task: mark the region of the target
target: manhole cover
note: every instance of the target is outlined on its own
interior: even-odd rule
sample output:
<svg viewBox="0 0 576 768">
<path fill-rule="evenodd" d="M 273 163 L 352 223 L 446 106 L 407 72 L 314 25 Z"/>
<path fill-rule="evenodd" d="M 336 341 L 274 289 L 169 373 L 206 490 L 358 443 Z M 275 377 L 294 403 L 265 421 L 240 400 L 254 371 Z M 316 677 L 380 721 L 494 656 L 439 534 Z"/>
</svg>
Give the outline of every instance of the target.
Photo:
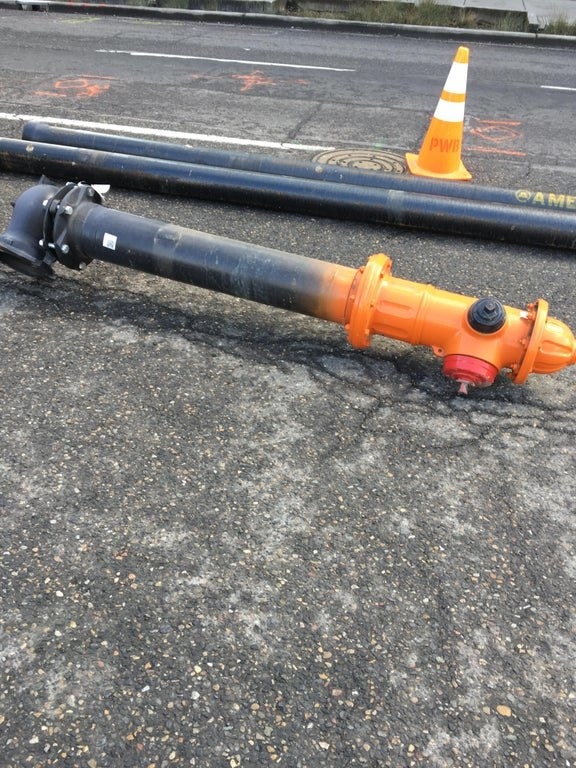
<svg viewBox="0 0 576 768">
<path fill-rule="evenodd" d="M 405 169 L 404 156 L 391 151 L 370 149 L 342 149 L 326 151 L 321 153 L 313 158 L 314 162 L 328 164 L 340 165 L 359 169 L 379 171 L 394 173 L 403 173 Z"/>
</svg>

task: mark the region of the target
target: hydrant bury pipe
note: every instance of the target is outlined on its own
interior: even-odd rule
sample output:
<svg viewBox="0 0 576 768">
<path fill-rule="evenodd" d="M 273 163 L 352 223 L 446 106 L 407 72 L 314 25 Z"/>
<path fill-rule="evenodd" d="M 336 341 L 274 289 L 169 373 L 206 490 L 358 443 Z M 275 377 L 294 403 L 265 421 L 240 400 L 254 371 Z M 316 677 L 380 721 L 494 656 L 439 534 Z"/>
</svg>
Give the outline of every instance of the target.
<svg viewBox="0 0 576 768">
<path fill-rule="evenodd" d="M 469 385 L 489 386 L 499 372 L 504 369 L 515 383 L 523 383 L 530 373 L 552 373 L 576 362 L 576 340 L 565 323 L 548 317 L 548 306 L 542 299 L 522 310 L 504 306 L 494 298 L 475 299 L 391 276 L 391 260 L 383 254 L 373 255 L 360 270 L 220 237 L 105 208 L 92 186 L 68 183 L 63 189 L 44 182 L 22 194 L 16 203 L 10 225 L 0 239 L 0 259 L 31 273 L 31 264 L 48 266 L 56 260 L 73 269 L 83 269 L 93 258 L 341 324 L 345 327 L 350 343 L 357 348 L 367 348 L 373 335 L 382 335 L 413 344 L 430 346 L 436 355 L 443 358 L 443 373 L 460 383 L 462 393 Z"/>
<path fill-rule="evenodd" d="M 521 208 L 517 206 L 496 204 L 372 187 L 316 181 L 302 178 L 233 170 L 218 167 L 184 164 L 166 160 L 10 139 L 0 139 L 0 168 L 8 171 L 41 174 L 93 183 L 116 184 L 122 187 L 172 194 L 187 195 L 207 199 L 326 217 L 341 218 L 431 230 L 520 243 L 569 249 L 576 249 L 576 218 L 574 214 Z"/>
<path fill-rule="evenodd" d="M 526 206 L 526 194 L 524 190 L 511 190 L 458 182 L 360 170 L 342 166 L 317 163 L 296 162 L 265 155 L 189 146 L 110 134 L 61 128 L 37 121 L 30 121 L 23 126 L 22 135 L 23 140 L 168 160 L 183 163 L 221 167 L 235 170 L 274 174 L 320 181 L 324 181 L 451 197 L 502 204 Z M 539 193 L 539 207 L 557 210 L 564 204 L 568 210 L 576 210 L 576 196 L 557 193 Z"/>
</svg>

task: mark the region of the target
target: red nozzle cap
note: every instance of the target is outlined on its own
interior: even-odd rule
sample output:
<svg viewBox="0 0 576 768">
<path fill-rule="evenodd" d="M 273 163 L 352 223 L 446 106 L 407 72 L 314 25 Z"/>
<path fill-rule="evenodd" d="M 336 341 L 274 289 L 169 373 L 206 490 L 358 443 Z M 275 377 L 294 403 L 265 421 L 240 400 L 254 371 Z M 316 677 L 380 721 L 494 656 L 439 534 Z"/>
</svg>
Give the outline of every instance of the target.
<svg viewBox="0 0 576 768">
<path fill-rule="evenodd" d="M 445 357 L 443 367 L 443 373 L 447 376 L 461 383 L 470 384 L 474 386 L 483 387 L 490 386 L 494 381 L 499 370 L 493 365 L 480 359 L 466 355 L 453 354 Z"/>
</svg>

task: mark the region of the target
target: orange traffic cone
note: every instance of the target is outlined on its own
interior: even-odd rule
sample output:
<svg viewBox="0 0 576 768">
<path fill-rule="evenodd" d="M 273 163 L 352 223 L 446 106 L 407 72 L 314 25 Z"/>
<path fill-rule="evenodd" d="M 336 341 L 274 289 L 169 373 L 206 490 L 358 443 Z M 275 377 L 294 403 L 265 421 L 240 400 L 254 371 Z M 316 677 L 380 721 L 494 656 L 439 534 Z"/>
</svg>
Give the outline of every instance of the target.
<svg viewBox="0 0 576 768">
<path fill-rule="evenodd" d="M 409 171 L 414 175 L 427 177 L 460 180 L 468 180 L 473 178 L 461 161 L 461 155 L 469 49 L 461 45 L 457 52 L 433 117 L 418 155 L 407 153 L 406 158 Z"/>
</svg>

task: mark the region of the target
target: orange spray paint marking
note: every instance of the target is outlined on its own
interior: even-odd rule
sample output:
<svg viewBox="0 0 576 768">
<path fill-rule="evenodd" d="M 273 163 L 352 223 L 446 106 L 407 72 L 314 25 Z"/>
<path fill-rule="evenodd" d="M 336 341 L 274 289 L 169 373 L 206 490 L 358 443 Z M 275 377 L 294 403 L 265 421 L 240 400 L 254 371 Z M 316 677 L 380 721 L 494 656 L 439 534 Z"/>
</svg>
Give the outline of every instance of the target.
<svg viewBox="0 0 576 768">
<path fill-rule="evenodd" d="M 295 85 L 306 86 L 310 83 L 305 79 L 287 79 L 275 80 L 265 75 L 260 70 L 256 70 L 246 75 L 233 74 L 209 75 L 194 74 L 190 76 L 192 81 L 226 81 L 230 79 L 241 81 L 243 84 L 239 92 L 247 92 L 259 86 L 272 86 Z"/>
<path fill-rule="evenodd" d="M 260 70 L 256 70 L 246 75 L 232 75 L 233 79 L 242 81 L 244 84 L 240 91 L 243 92 L 249 91 L 258 86 L 273 86 L 277 84 L 273 79 L 263 74 Z"/>
<path fill-rule="evenodd" d="M 64 78 L 54 81 L 53 86 L 53 90 L 41 91 L 35 91 L 33 95 L 47 96 L 55 98 L 91 99 L 100 96 L 110 89 L 110 81 L 116 79 L 111 77 L 89 76 L 78 76 L 76 77 Z"/>
<path fill-rule="evenodd" d="M 523 138 L 522 125 L 521 121 L 493 120 L 482 120 L 475 118 L 470 118 L 473 124 L 468 133 L 486 145 L 468 147 L 469 150 L 493 154 L 502 154 L 514 156 L 526 156 L 525 152 L 514 148 Z"/>
</svg>

